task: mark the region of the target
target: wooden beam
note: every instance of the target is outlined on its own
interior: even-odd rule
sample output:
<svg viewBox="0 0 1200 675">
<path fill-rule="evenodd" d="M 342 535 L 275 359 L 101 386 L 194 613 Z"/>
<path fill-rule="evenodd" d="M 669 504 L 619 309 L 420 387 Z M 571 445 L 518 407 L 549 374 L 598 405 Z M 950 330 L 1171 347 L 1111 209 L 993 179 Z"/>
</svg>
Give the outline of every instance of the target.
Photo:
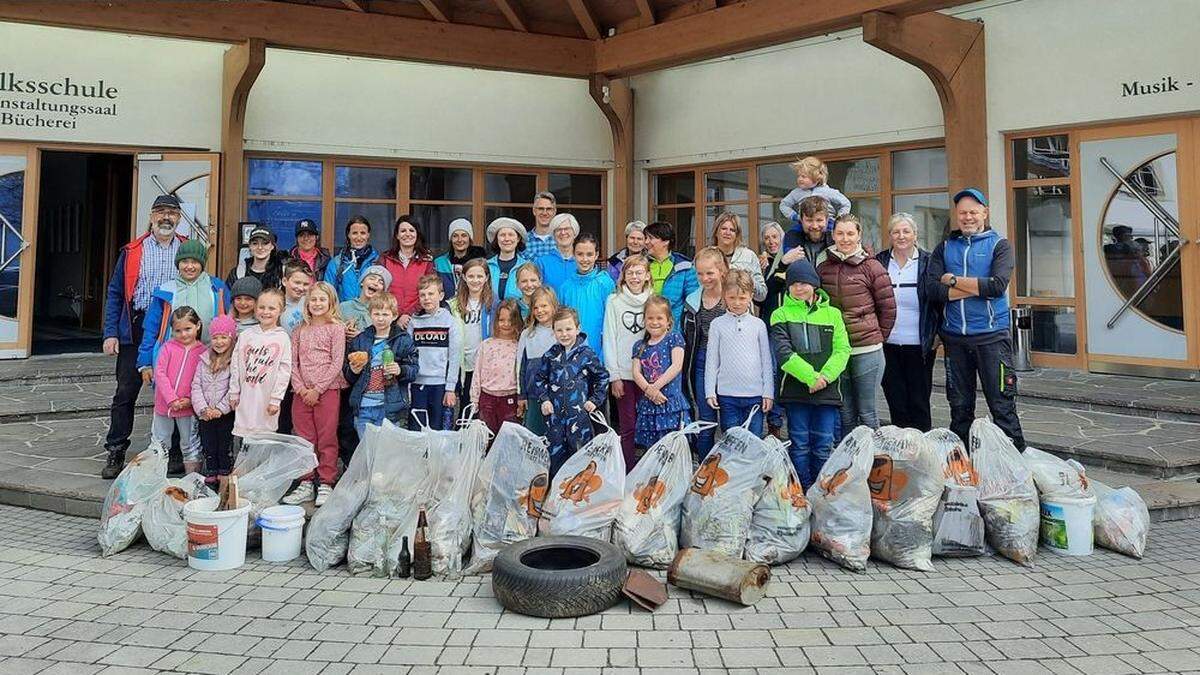
<svg viewBox="0 0 1200 675">
<path fill-rule="evenodd" d="M 591 40 L 598 40 L 602 38 L 600 29 L 591 11 L 584 0 L 566 0 L 570 6 L 586 36 Z"/>
<path fill-rule="evenodd" d="M 527 21 L 521 8 L 516 4 L 516 0 L 494 0 L 495 4 L 514 30 L 528 32 L 529 30 Z"/>
<path fill-rule="evenodd" d="M 932 82 L 938 94 L 943 111 L 949 190 L 951 194 L 971 185 L 986 190 L 988 174 L 984 27 L 982 23 L 963 20 L 934 12 L 902 18 L 882 12 L 872 12 L 863 17 L 863 38 L 865 42 L 920 68 Z"/>
<path fill-rule="evenodd" d="M 649 0 L 635 0 L 638 11 L 645 25 L 653 25 L 656 21 L 654 11 L 649 2 Z"/>
<path fill-rule="evenodd" d="M 246 108 L 250 91 L 265 63 L 265 40 L 253 38 L 229 48 L 224 55 L 221 111 L 222 115 L 221 139 L 222 161 L 220 183 L 220 217 L 218 233 L 218 270 L 226 270 L 232 267 L 237 257 L 239 239 L 238 222 L 243 218 L 245 203 L 244 129 Z"/>
<path fill-rule="evenodd" d="M 451 22 L 452 10 L 447 4 L 446 0 L 420 0 L 421 4 L 426 10 L 436 21 L 443 22 Z"/>
<path fill-rule="evenodd" d="M 153 4 L 139 0 L 55 0 L 6 0 L 0 3 L 0 20 L 226 42 L 241 42 L 257 36 L 273 47 L 520 72 L 586 78 L 594 71 L 594 43 L 588 40 L 371 13 L 359 13 L 342 9 L 259 0 L 232 2 L 193 2 L 185 0 L 156 0 Z"/>
<path fill-rule="evenodd" d="M 349 9 L 355 11 L 365 13 L 367 10 L 359 0 L 341 0 L 344 5 Z"/>
<path fill-rule="evenodd" d="M 598 74 L 590 79 L 589 92 L 609 122 L 613 138 L 614 180 L 611 219 L 614 231 L 623 232 L 625 225 L 633 219 L 635 174 L 634 163 L 634 95 L 627 79 L 613 80 Z M 617 242 L 620 247 L 624 242 Z"/>
<path fill-rule="evenodd" d="M 670 20 L 663 17 L 653 26 L 616 35 L 601 41 L 596 48 L 596 72 L 613 77 L 635 74 L 773 45 L 859 26 L 864 12 L 883 11 L 904 15 L 918 13 L 966 3 L 967 0 L 790 0 L 744 0 Z"/>
</svg>

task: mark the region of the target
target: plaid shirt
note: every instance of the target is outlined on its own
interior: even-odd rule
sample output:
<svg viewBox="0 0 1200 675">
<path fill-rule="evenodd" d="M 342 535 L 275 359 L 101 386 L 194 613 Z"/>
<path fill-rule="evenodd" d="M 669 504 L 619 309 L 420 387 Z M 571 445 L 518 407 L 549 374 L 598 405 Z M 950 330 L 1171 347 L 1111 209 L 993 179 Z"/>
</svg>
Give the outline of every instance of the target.
<svg viewBox="0 0 1200 675">
<path fill-rule="evenodd" d="M 143 252 L 137 281 L 132 300 L 133 310 L 142 311 L 147 310 L 153 290 L 176 276 L 175 256 L 181 243 L 177 237 L 172 236 L 170 244 L 163 246 L 153 235 L 142 241 Z"/>
<path fill-rule="evenodd" d="M 533 231 L 529 231 L 525 256 L 532 260 L 536 260 L 543 255 L 557 250 L 557 246 L 552 232 L 543 239 Z"/>
</svg>

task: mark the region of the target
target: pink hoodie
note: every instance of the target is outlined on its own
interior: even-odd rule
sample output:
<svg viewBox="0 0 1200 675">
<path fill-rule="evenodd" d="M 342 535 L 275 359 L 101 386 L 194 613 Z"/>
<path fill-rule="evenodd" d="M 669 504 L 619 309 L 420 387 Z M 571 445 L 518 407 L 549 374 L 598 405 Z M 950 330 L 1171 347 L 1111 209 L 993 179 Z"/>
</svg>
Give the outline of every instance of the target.
<svg viewBox="0 0 1200 675">
<path fill-rule="evenodd" d="M 154 409 L 155 414 L 176 418 L 193 415 L 193 410 L 190 406 L 180 410 L 170 410 L 170 404 L 179 399 L 191 397 L 192 382 L 202 353 L 207 347 L 198 341 L 186 347 L 173 338 L 160 347 L 155 366 L 154 373 L 155 404 Z"/>
</svg>

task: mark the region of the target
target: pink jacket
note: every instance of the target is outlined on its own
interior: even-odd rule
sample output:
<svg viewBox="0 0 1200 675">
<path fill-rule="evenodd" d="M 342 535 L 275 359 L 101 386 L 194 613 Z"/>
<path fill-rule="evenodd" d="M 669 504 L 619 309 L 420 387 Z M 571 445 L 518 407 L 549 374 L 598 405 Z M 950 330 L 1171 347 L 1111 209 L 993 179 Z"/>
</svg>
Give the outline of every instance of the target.
<svg viewBox="0 0 1200 675">
<path fill-rule="evenodd" d="M 224 415 L 232 411 L 228 399 L 231 365 L 220 372 L 212 373 L 210 365 L 210 352 L 206 349 L 201 356 L 192 384 L 191 396 L 193 409 L 197 411 L 201 411 L 209 407 L 215 408 Z"/>
<path fill-rule="evenodd" d="M 478 349 L 474 374 L 472 378 L 470 396 L 472 402 L 478 403 L 482 391 L 494 396 L 508 396 L 517 393 L 516 361 L 519 342 L 515 340 L 506 340 L 493 337 L 483 341 Z"/>
<path fill-rule="evenodd" d="M 192 383 L 201 355 L 208 347 L 198 341 L 186 347 L 173 338 L 160 347 L 154 371 L 155 398 L 154 414 L 175 418 L 191 416 L 194 410 L 190 406 L 180 410 L 170 410 L 169 405 L 180 398 L 191 398 Z"/>
</svg>

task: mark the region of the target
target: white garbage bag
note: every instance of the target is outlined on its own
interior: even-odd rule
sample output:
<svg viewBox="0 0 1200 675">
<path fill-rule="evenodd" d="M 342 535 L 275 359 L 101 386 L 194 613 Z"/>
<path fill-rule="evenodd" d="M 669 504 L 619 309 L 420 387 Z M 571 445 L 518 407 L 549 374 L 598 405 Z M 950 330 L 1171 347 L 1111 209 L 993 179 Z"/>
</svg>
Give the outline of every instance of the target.
<svg viewBox="0 0 1200 675">
<path fill-rule="evenodd" d="M 680 540 L 681 547 L 713 550 L 735 558 L 741 558 L 749 535 L 754 506 L 761 496 L 767 481 L 767 459 L 770 455 L 766 442 L 751 433 L 745 425 L 729 428 L 704 459 L 693 476 L 690 489 L 684 501 Z"/>
<path fill-rule="evenodd" d="M 917 430 L 886 426 L 876 431 L 873 437 L 876 444 L 872 468 L 867 481 L 871 496 L 874 515 L 871 538 L 871 554 L 898 567 L 930 572 L 934 569 L 931 562 L 933 538 L 932 521 L 943 492 L 942 466 L 923 434 Z"/>
<path fill-rule="evenodd" d="M 788 442 L 782 442 L 771 435 L 765 439 L 769 452 L 767 467 L 768 482 L 754 507 L 745 552 L 746 560 L 773 565 L 781 565 L 797 558 L 807 546 L 810 538 L 810 524 L 811 510 L 798 476 L 787 450 Z"/>
<path fill-rule="evenodd" d="M 1093 479 L 1091 485 L 1098 499 L 1093 518 L 1093 528 L 1095 543 L 1100 546 L 1141 560 L 1144 553 L 1150 526 L 1150 517 L 1146 503 L 1138 493 L 1131 487 L 1116 489 Z"/>
<path fill-rule="evenodd" d="M 979 504 L 984 518 L 986 542 L 1003 556 L 1023 565 L 1031 566 L 1037 550 L 1040 528 L 1040 505 L 1032 474 L 1020 453 L 1004 433 L 987 418 L 979 418 L 974 421 L 970 430 L 971 457 L 979 476 Z"/>
<path fill-rule="evenodd" d="M 148 501 L 142 523 L 142 530 L 148 544 L 155 550 L 183 559 L 187 557 L 187 534 L 183 511 L 184 504 L 194 499 L 217 496 L 216 492 L 206 485 L 203 476 L 195 472 L 179 479 L 168 479 L 166 485 Z"/>
<path fill-rule="evenodd" d="M 1064 460 L 1054 455 L 1028 446 L 1021 455 L 1031 471 L 1035 485 L 1041 498 L 1046 500 L 1071 499 L 1088 499 L 1094 496 L 1083 466 L 1074 460 Z"/>
<path fill-rule="evenodd" d="M 611 540 L 611 531 L 624 495 L 626 471 L 619 435 L 608 426 L 602 415 L 592 413 L 593 419 L 607 428 L 598 434 L 565 461 L 551 482 L 551 489 L 546 501 L 539 531 L 545 534 L 585 536 L 607 542 Z"/>
<path fill-rule="evenodd" d="M 944 557 L 964 557 L 985 555 L 985 540 L 983 518 L 978 505 L 978 475 L 961 439 L 948 429 L 940 428 L 927 432 L 925 436 L 940 463 L 944 482 L 943 491 L 933 518 L 933 555 Z"/>
<path fill-rule="evenodd" d="M 668 433 L 650 448 L 625 478 L 625 492 L 614 526 L 613 541 L 623 552 L 630 563 L 651 568 L 666 569 L 678 553 L 678 532 L 683 501 L 691 485 L 693 469 L 689 442 L 687 436 L 715 426 L 712 422 L 692 423 L 683 430 Z"/>
<path fill-rule="evenodd" d="M 439 463 L 442 469 L 436 496 L 437 500 L 428 513 L 429 538 L 431 543 L 433 572 L 455 578 L 462 573 L 464 556 L 469 552 L 472 527 L 471 498 L 491 434 L 484 422 L 477 419 L 460 421 L 460 428 L 452 432 L 426 432 L 434 437 L 433 448 L 444 453 Z M 452 443 L 442 442 L 447 437 L 453 439 Z"/>
<path fill-rule="evenodd" d="M 501 427 L 479 471 L 472 499 L 474 540 L 472 560 L 466 574 L 481 574 L 490 571 L 492 562 L 500 550 L 513 543 L 534 537 L 550 487 L 548 446 L 545 439 L 517 424 L 505 422 Z"/>
<path fill-rule="evenodd" d="M 305 555 L 315 570 L 324 571 L 338 565 L 346 558 L 349 542 L 349 532 L 354 519 L 368 498 L 376 451 L 381 430 L 379 426 L 368 424 L 350 461 L 325 504 L 317 510 L 310 520 L 305 533 Z"/>
<path fill-rule="evenodd" d="M 867 480 L 874 460 L 873 430 L 865 426 L 859 426 L 848 434 L 828 458 L 807 494 L 812 509 L 811 542 L 822 555 L 851 571 L 865 571 L 870 552 L 873 511 Z"/>
<path fill-rule="evenodd" d="M 233 472 L 237 477 L 239 497 L 250 501 L 249 530 L 253 532 L 258 529 L 256 522 L 263 509 L 277 504 L 294 481 L 316 469 L 317 461 L 313 444 L 307 440 L 298 436 L 275 433 L 263 433 L 244 437 L 242 449 L 235 461 Z"/>
<path fill-rule="evenodd" d="M 167 449 L 152 439 L 149 446 L 125 466 L 108 490 L 101 510 L 100 525 L 97 536 L 102 555 L 106 557 L 122 551 L 133 543 L 141 532 L 143 514 L 148 501 L 157 494 L 167 482 Z"/>
</svg>

